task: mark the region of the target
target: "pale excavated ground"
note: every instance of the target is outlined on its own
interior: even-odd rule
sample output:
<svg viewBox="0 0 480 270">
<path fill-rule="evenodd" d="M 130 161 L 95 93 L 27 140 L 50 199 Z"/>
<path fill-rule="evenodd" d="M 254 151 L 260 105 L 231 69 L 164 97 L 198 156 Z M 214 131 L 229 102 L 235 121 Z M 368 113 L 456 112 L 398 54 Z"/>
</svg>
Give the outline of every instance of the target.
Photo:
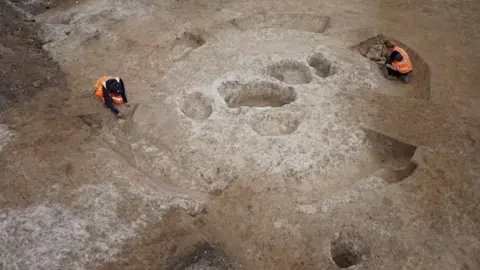
<svg viewBox="0 0 480 270">
<path fill-rule="evenodd" d="M 43 1 L 31 1 L 22 7 L 37 21 L 44 46 L 65 73 L 57 76 L 69 84 L 51 84 L 25 103 L 12 106 L 2 115 L 0 129 L 1 169 L 0 264 L 5 269 L 336 269 L 353 265 L 350 269 L 479 269 L 480 240 L 479 178 L 480 100 L 477 90 L 479 5 L 476 1 L 418 1 L 406 4 L 394 1 L 157 1 L 83 0 L 44 10 Z M 418 72 L 412 86 L 384 80 L 376 66 L 352 47 L 380 33 L 408 45 Z M 93 81 L 106 74 L 123 76 L 133 108 L 123 108 L 129 119 L 119 122 L 92 97 Z"/>
</svg>

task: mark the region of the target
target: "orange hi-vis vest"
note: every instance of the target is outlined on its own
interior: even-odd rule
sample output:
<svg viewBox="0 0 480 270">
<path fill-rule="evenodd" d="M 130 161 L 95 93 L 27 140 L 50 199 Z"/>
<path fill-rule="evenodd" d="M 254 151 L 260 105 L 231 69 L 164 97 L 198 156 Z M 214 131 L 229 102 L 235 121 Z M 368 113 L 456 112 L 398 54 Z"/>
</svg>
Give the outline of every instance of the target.
<svg viewBox="0 0 480 270">
<path fill-rule="evenodd" d="M 408 55 L 405 50 L 397 46 L 395 46 L 393 50 L 393 51 L 397 51 L 402 57 L 402 61 L 393 61 L 392 63 L 392 67 L 397 71 L 400 73 L 405 74 L 413 70 L 412 64 Z"/>
<path fill-rule="evenodd" d="M 106 89 L 106 82 L 111 79 L 114 79 L 120 82 L 120 78 L 118 77 L 108 76 L 104 76 L 97 80 L 97 81 L 94 87 L 95 95 L 102 100 L 103 103 L 105 103 L 103 96 L 103 91 L 102 87 Z M 113 101 L 113 103 L 118 104 L 123 104 L 123 100 L 121 96 L 116 94 L 109 93 Z"/>
</svg>

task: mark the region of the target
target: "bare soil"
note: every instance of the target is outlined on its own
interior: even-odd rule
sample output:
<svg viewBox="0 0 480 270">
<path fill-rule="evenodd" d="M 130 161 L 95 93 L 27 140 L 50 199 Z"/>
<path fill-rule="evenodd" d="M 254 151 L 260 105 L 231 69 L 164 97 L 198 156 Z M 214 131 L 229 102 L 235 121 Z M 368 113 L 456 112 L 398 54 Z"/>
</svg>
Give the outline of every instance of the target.
<svg viewBox="0 0 480 270">
<path fill-rule="evenodd" d="M 410 57 L 415 70 L 413 78 L 411 82 L 413 91 L 410 91 L 407 95 L 408 97 L 427 100 L 430 99 L 430 90 L 431 86 L 430 79 L 431 75 L 430 73 L 430 69 L 425 61 L 421 56 L 407 45 L 401 42 L 390 37 L 386 37 L 382 35 L 377 35 L 379 36 L 372 37 L 362 42 L 354 47 L 363 55 L 367 57 L 367 53 L 374 47 L 382 47 L 383 41 L 388 40 L 392 41 L 396 45 L 400 46 L 400 47 L 405 49 Z M 373 60 L 380 59 L 379 55 L 376 55 Z M 383 54 L 386 54 L 386 51 L 383 51 Z M 386 55 L 381 55 L 384 57 Z"/>
<path fill-rule="evenodd" d="M 0 62 L 0 80 L 2 83 L 2 89 L 0 95 L 0 110 L 4 110 L 10 105 L 24 99 L 29 99 L 42 89 L 54 86 L 63 86 L 62 90 L 55 99 L 61 100 L 62 96 L 66 97 L 69 90 L 66 84 L 65 77 L 58 64 L 54 62 L 47 52 L 42 49 L 43 41 L 37 37 L 38 26 L 35 23 L 25 22 L 25 17 L 9 7 L 5 1 L 0 4 L 0 33 L 2 37 L 0 48 L 1 57 Z"/>
<path fill-rule="evenodd" d="M 181 1 L 53 0 L 49 1 L 0 1 L 0 10 L 0 202 L 0 265 L 6 269 L 324 269 L 480 269 L 480 203 L 480 156 L 480 96 L 478 92 L 478 60 L 473 53 L 479 48 L 480 6 L 477 0 L 457 1 L 291 1 Z M 182 92 L 166 83 L 192 79 L 197 74 L 187 68 L 171 73 L 183 65 L 196 65 L 192 59 L 205 61 L 204 69 L 220 79 L 222 69 L 246 59 L 226 58 L 202 59 L 201 54 L 223 42 L 223 51 L 239 52 L 243 42 L 231 43 L 221 38 L 262 29 L 265 36 L 281 29 L 293 31 L 290 37 L 303 37 L 305 31 L 337 40 L 363 55 L 387 37 L 407 50 L 416 69 L 411 86 L 404 86 L 377 79 L 377 85 L 317 95 L 325 99 L 313 105 L 339 107 L 328 120 L 325 114 L 312 114 L 313 108 L 301 107 L 306 89 L 328 88 L 329 78 L 343 73 L 322 54 L 309 51 L 312 57 L 293 64 L 251 62 L 263 68 L 263 77 L 240 83 L 229 77 L 228 84 L 210 89 L 219 96 L 208 96 L 196 89 L 207 77 L 188 82 L 191 92 Z M 361 143 L 368 146 L 360 158 L 341 154 L 352 142 L 345 140 L 331 156 L 313 166 L 295 170 L 278 170 L 297 153 L 323 149 L 347 133 L 334 125 L 321 124 L 343 118 L 366 134 Z M 120 122 L 91 95 L 92 83 L 102 75 L 122 75 L 133 106 L 121 109 L 128 117 Z M 248 133 L 251 145 L 260 142 L 274 155 L 286 154 L 268 170 L 253 161 L 254 147 L 222 142 L 209 134 L 222 134 L 237 143 L 240 129 L 208 129 L 225 115 Z M 319 119 L 314 144 L 294 144 L 295 135 L 305 130 L 309 119 Z M 380 72 L 374 62 L 368 62 L 355 73 L 370 77 Z M 228 148 L 228 160 L 218 158 Z M 194 145 L 192 133 L 200 143 Z"/>
</svg>

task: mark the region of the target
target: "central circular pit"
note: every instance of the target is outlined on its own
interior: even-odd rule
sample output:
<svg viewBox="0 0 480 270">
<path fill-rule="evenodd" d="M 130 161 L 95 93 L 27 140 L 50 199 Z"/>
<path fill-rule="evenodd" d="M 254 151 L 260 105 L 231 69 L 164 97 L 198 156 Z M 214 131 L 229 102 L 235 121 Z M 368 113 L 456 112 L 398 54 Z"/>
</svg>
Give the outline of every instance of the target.
<svg viewBox="0 0 480 270">
<path fill-rule="evenodd" d="M 249 107 L 280 107 L 290 103 L 296 100 L 297 94 L 293 88 L 266 81 L 241 83 L 237 81 L 229 81 L 221 84 L 218 89 L 218 92 L 222 97 L 230 108 Z"/>
</svg>

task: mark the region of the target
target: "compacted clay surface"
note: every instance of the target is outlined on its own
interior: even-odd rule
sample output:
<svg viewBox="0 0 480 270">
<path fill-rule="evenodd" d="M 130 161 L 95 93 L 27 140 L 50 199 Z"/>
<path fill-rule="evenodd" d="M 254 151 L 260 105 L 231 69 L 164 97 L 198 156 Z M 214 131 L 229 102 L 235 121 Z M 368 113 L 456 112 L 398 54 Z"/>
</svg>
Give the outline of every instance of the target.
<svg viewBox="0 0 480 270">
<path fill-rule="evenodd" d="M 409 4 L 396 1 L 309 1 L 201 1 L 97 0 L 67 1 L 4 1 L 0 3 L 0 67 L 0 111 L 0 268 L 9 269 L 336 269 L 479 269 L 480 180 L 480 100 L 475 79 L 478 62 L 471 54 L 478 48 L 478 1 L 418 1 Z M 104 74 L 123 77 L 131 106 L 118 106 L 127 119 L 116 119 L 93 95 L 93 83 Z M 386 56 L 381 44 L 387 38 L 408 51 L 415 70 L 410 84 L 385 79 L 382 65 Z"/>
</svg>

